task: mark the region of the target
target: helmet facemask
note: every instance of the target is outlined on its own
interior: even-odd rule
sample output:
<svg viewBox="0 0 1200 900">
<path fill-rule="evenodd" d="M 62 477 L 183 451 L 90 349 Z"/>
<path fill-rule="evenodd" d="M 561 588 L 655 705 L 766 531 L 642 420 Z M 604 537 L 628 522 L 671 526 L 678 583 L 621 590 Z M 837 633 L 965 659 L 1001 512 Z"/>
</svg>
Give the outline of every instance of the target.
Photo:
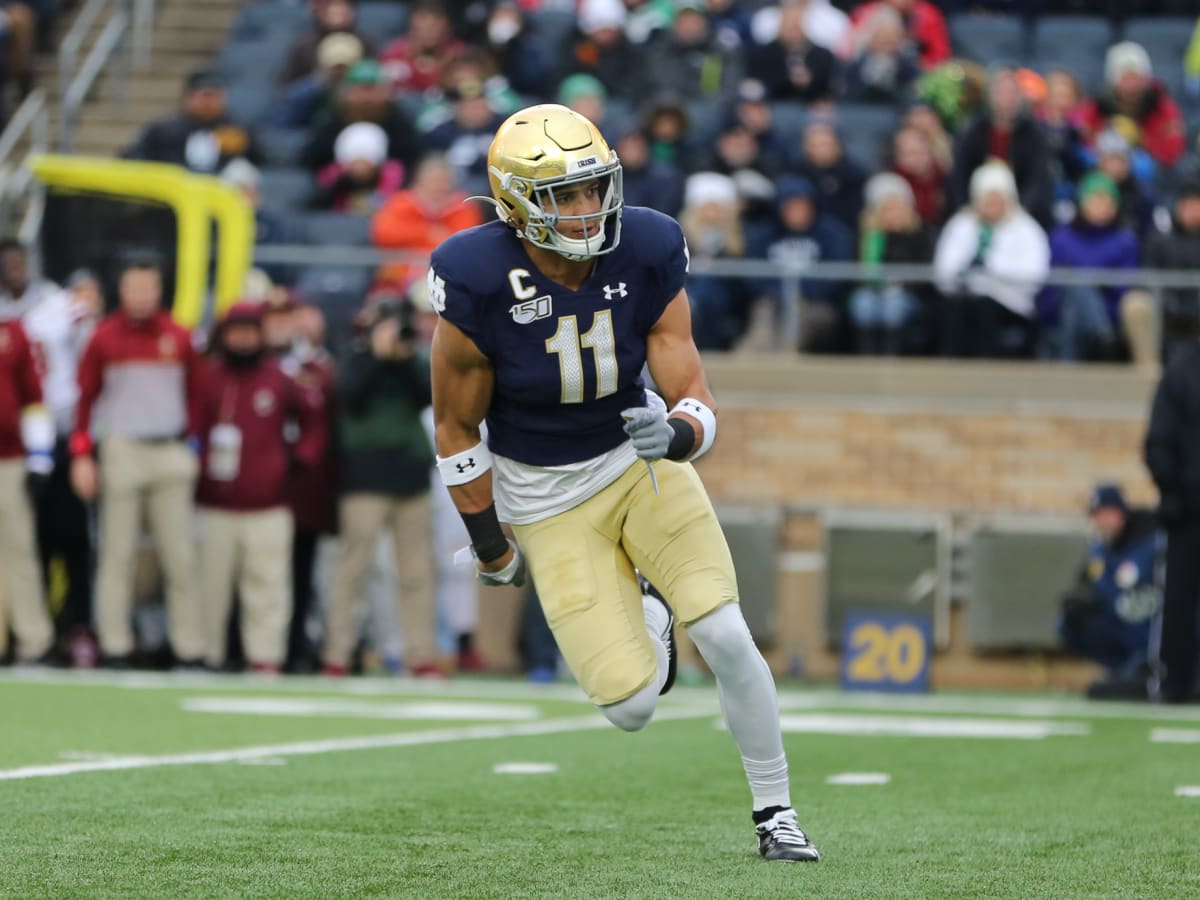
<svg viewBox="0 0 1200 900">
<path fill-rule="evenodd" d="M 623 207 L 623 190 L 622 169 L 614 151 L 610 151 L 609 161 L 575 174 L 534 179 L 501 172 L 493 166 L 490 170 L 510 199 L 521 205 L 518 215 L 509 215 L 502 205 L 496 204 L 501 216 L 516 226 L 518 236 L 537 246 L 557 253 L 575 262 L 611 252 L 619 244 L 621 211 Z M 602 199 L 601 208 L 597 212 L 579 215 L 560 214 L 555 192 L 568 186 L 587 183 L 598 180 Z M 575 224 L 583 227 L 584 237 L 568 238 L 557 229 L 564 224 Z M 613 221 L 611 240 L 607 240 L 609 218 Z M 588 233 L 595 224 L 599 226 L 595 234 Z"/>
</svg>

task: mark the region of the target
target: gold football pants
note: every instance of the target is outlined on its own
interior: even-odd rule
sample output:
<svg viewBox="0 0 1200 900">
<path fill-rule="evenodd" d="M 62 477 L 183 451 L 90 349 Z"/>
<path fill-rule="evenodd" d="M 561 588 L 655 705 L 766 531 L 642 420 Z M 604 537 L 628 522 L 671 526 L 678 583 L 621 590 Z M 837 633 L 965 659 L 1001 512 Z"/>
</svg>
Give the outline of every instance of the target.
<svg viewBox="0 0 1200 900">
<path fill-rule="evenodd" d="M 533 524 L 514 526 L 548 622 L 569 668 L 594 705 L 605 706 L 624 700 L 646 686 L 656 675 L 656 659 L 644 622 L 642 602 L 634 567 L 663 593 L 681 625 L 691 624 L 738 597 L 733 563 L 716 515 L 698 475 L 690 464 L 659 460 L 654 463 L 661 493 L 655 495 L 646 465 L 639 460 L 611 485 L 570 510 Z"/>
</svg>

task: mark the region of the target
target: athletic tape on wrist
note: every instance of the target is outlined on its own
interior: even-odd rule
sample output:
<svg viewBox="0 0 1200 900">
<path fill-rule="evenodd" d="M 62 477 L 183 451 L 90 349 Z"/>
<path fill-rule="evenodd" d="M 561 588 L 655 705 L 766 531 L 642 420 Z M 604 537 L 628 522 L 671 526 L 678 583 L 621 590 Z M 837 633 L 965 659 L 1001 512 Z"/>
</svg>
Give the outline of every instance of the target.
<svg viewBox="0 0 1200 900">
<path fill-rule="evenodd" d="M 712 409 L 702 402 L 694 398 L 687 397 L 680 400 L 670 411 L 669 415 L 685 414 L 699 421 L 702 427 L 702 438 L 700 446 L 696 451 L 684 458 L 688 460 L 695 460 L 708 451 L 714 442 L 717 428 L 716 416 Z"/>
<path fill-rule="evenodd" d="M 483 441 L 471 448 L 448 457 L 437 457 L 437 467 L 444 483 L 449 487 L 470 483 L 492 468 L 492 455 Z"/>
</svg>

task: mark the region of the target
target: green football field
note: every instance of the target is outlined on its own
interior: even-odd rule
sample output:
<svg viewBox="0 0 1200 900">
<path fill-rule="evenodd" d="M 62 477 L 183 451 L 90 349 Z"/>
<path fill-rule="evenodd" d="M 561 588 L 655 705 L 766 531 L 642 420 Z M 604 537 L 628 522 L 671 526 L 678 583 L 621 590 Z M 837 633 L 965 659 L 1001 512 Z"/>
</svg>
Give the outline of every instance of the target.
<svg viewBox="0 0 1200 900">
<path fill-rule="evenodd" d="M 630 735 L 613 729 L 568 686 L 539 688 L 515 682 L 457 681 L 441 685 L 393 680 L 262 680 L 203 676 L 0 674 L 0 896 L 11 897 L 983 897 L 1200 897 L 1200 709 L 1088 704 L 1076 698 L 950 694 L 905 698 L 783 688 L 781 700 L 799 820 L 824 852 L 820 864 L 767 864 L 757 857 L 740 760 L 720 721 L 712 689 L 676 689 L 646 732 Z"/>
</svg>

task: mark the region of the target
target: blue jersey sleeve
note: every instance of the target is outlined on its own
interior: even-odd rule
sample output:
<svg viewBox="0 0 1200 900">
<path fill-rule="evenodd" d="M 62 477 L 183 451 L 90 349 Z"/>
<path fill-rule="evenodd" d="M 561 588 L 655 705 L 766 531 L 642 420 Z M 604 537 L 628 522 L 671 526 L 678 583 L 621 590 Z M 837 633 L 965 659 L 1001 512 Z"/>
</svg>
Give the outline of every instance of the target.
<svg viewBox="0 0 1200 900">
<path fill-rule="evenodd" d="M 432 255 L 427 284 L 430 304 L 439 315 L 457 327 L 470 338 L 485 355 L 491 357 L 490 335 L 482 316 L 478 298 L 467 283 L 465 276 L 469 270 L 463 268 L 461 262 L 456 264 L 455 255 L 447 250 L 447 245 L 443 244 Z"/>
<path fill-rule="evenodd" d="M 649 210 L 637 210 L 641 214 L 633 221 L 635 226 L 628 238 L 636 243 L 643 263 L 651 274 L 647 282 L 653 289 L 643 304 L 644 324 L 648 329 L 660 318 L 667 306 L 685 287 L 689 258 L 684 234 L 678 222 L 668 216 Z"/>
</svg>

